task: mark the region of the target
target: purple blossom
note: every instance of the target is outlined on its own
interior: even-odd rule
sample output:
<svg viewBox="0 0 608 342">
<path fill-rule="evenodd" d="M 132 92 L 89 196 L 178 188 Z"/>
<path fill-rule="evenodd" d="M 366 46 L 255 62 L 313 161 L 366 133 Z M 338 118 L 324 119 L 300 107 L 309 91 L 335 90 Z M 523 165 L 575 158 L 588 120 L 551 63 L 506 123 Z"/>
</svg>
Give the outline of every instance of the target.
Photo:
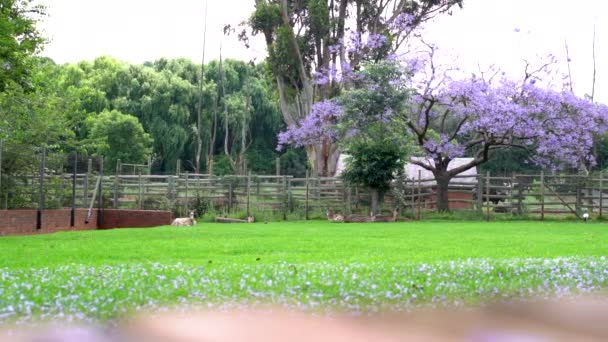
<svg viewBox="0 0 608 342">
<path fill-rule="evenodd" d="M 303 119 L 296 125 L 290 127 L 285 131 L 280 133 L 278 137 L 278 143 L 277 150 L 281 151 L 285 145 L 291 145 L 297 147 L 322 143 L 326 141 L 334 142 L 337 137 L 337 129 L 335 125 L 342 112 L 342 108 L 335 101 L 329 100 L 325 100 L 314 104 L 309 115 Z"/>
<path fill-rule="evenodd" d="M 395 18 L 395 19 L 390 25 L 390 29 L 394 31 L 400 31 L 398 32 L 409 30 L 413 28 L 414 22 L 416 17 L 412 14 L 407 13 L 403 13 L 399 15 Z"/>
<path fill-rule="evenodd" d="M 464 146 L 460 145 L 455 141 L 450 141 L 448 136 L 445 134 L 441 134 L 439 140 L 432 138 L 427 140 L 423 145 L 424 148 L 427 152 L 427 156 L 434 158 L 441 157 L 454 158 L 462 156 L 464 154 L 465 150 Z"/>
<path fill-rule="evenodd" d="M 330 53 L 335 53 L 339 52 L 339 51 L 342 46 L 342 44 L 340 43 L 336 43 L 338 44 L 330 45 L 328 48 Z"/>
<path fill-rule="evenodd" d="M 560 92 L 538 87 L 533 80 L 524 85 L 504 78 L 495 84 L 491 84 L 479 79 L 452 81 L 444 88 L 440 90 L 437 96 L 447 100 L 447 106 L 457 118 L 468 118 L 457 134 L 462 137 L 472 135 L 485 136 L 485 144 L 498 145 L 518 144 L 534 149 L 536 154 L 534 161 L 539 165 L 556 169 L 568 167 L 577 167 L 582 162 L 594 163 L 591 151 L 594 136 L 604 134 L 608 127 L 608 107 L 580 98 L 569 92 Z M 425 147 L 431 153 L 448 153 L 448 149 L 443 138 L 441 142 L 429 141 Z"/>
<path fill-rule="evenodd" d="M 388 38 L 384 35 L 380 34 L 370 34 L 367 39 L 366 46 L 371 49 L 377 49 L 382 47 L 388 42 Z"/>
</svg>

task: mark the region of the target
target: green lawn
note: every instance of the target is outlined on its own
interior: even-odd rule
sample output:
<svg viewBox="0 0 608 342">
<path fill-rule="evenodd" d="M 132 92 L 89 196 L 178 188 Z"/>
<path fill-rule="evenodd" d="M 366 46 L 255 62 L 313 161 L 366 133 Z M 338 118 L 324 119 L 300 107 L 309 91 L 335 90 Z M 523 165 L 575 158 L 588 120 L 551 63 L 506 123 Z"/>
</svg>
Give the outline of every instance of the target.
<svg viewBox="0 0 608 342">
<path fill-rule="evenodd" d="M 566 222 L 452 222 L 440 221 L 363 224 L 339 224 L 320 221 L 242 224 L 218 224 L 202 223 L 192 228 L 119 229 L 115 230 L 70 232 L 33 236 L 0 238 L 0 322 L 58 317 L 94 321 L 113 319 L 129 311 L 177 304 L 188 305 L 253 305 L 267 303 L 307 310 L 338 310 L 372 312 L 383 309 L 400 310 L 421 305 L 449 305 L 526 297 L 531 295 L 552 296 L 602 290 L 608 286 L 608 225 L 600 223 Z"/>
<path fill-rule="evenodd" d="M 573 256 L 598 256 L 608 254 L 608 224 L 573 222 L 412 222 L 365 224 L 341 224 L 318 221 L 242 224 L 224 224 L 202 223 L 192 228 L 163 227 L 150 229 L 122 229 L 98 231 L 65 232 L 47 235 L 0 238 L 0 267 L 19 268 L 56 266 L 70 264 L 101 265 L 144 262 L 173 263 L 179 262 L 194 265 L 207 265 L 211 259 L 214 265 L 288 262 L 292 263 L 313 262 L 430 262 L 476 258 L 504 259 L 509 258 Z"/>
</svg>

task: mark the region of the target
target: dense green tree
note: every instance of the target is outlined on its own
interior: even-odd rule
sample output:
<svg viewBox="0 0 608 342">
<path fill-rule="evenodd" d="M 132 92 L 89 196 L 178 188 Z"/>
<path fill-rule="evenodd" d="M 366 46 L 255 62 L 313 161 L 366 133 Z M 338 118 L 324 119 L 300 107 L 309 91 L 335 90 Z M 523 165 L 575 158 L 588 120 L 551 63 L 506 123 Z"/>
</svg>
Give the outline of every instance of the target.
<svg viewBox="0 0 608 342">
<path fill-rule="evenodd" d="M 38 170 L 39 165 L 37 156 L 41 147 L 45 147 L 48 153 L 56 153 L 60 156 L 72 151 L 78 146 L 72 129 L 79 109 L 79 102 L 72 92 L 64 91 L 58 86 L 56 76 L 59 68 L 50 60 L 34 58 L 30 62 L 32 66 L 29 75 L 32 88 L 25 88 L 16 82 L 9 80 L 6 84 L 4 91 L 0 92 L 0 139 L 3 143 L 2 156 L 2 171 L 3 179 L 1 193 L 10 187 L 10 180 L 19 175 L 30 175 Z M 57 159 L 57 165 L 47 161 L 49 168 L 60 166 L 61 161 Z"/>
<path fill-rule="evenodd" d="M 44 41 L 36 27 L 36 23 L 39 18 L 44 15 L 44 8 L 39 5 L 35 5 L 33 0 L 0 0 L 0 92 L 4 91 L 11 81 L 16 83 L 26 90 L 30 90 L 34 86 L 31 82 L 32 56 L 40 49 Z"/>
<path fill-rule="evenodd" d="M 145 132 L 141 124 L 136 117 L 124 114 L 115 110 L 110 111 L 105 111 L 95 116 L 91 116 L 87 121 L 89 128 L 89 134 L 88 141 L 94 148 L 96 155 L 104 157 L 107 164 L 111 167 L 117 164 L 118 160 L 129 163 L 143 163 L 150 157 L 152 150 L 152 140 L 149 134 Z"/>
<path fill-rule="evenodd" d="M 139 65 L 129 65 L 108 57 L 101 57 L 92 62 L 83 62 L 61 66 L 57 76 L 59 87 L 74 94 L 78 99 L 80 107 L 74 116 L 80 116 L 73 128 L 77 139 L 85 141 L 88 136 L 90 126 L 83 124 L 86 116 L 95 116 L 105 110 L 115 110 L 137 117 L 146 131 L 154 140 L 155 171 L 174 171 L 178 158 L 183 161 L 182 166 L 192 170 L 197 170 L 196 156 L 199 150 L 206 151 L 207 156 L 198 166 L 212 172 L 212 160 L 219 154 L 224 154 L 234 172 L 242 172 L 250 155 L 261 155 L 257 152 L 249 154 L 250 148 L 264 149 L 263 154 L 275 156 L 276 134 L 282 127 L 272 81 L 268 77 L 267 69 L 264 64 L 255 66 L 247 63 L 232 60 L 224 61 L 221 68 L 219 61 L 213 61 L 206 66 L 207 71 L 204 83 L 199 89 L 200 66 L 184 59 L 169 60 L 164 59 Z M 197 146 L 198 128 L 197 121 L 199 91 L 202 91 L 201 106 L 201 147 Z M 266 170 L 274 170 L 272 166 Z"/>
<path fill-rule="evenodd" d="M 393 118 L 393 113 L 402 111 L 407 105 L 410 95 L 410 91 L 408 86 L 409 76 L 402 71 L 397 63 L 385 61 L 381 62 L 365 64 L 364 68 L 355 77 L 353 88 L 346 91 L 337 99 L 341 107 L 341 114 L 338 120 L 338 126 L 339 140 L 342 147 L 349 155 L 343 177 L 351 183 L 368 187 L 371 193 L 372 214 L 378 213 L 380 203 L 396 174 L 402 170 L 406 157 L 411 150 L 411 144 L 408 140 L 408 134 L 404 134 L 404 124 Z"/>
</svg>

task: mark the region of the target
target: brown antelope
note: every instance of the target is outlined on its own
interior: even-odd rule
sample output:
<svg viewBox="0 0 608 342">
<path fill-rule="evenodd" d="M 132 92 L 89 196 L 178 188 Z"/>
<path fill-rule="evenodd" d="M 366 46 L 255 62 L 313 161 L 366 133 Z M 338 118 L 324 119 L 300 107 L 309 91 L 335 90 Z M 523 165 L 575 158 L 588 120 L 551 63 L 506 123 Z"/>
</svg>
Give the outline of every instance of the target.
<svg viewBox="0 0 608 342">
<path fill-rule="evenodd" d="M 375 215 L 373 217 L 373 222 L 395 222 L 398 215 L 398 211 L 396 207 L 393 211 L 393 215 L 392 216 L 386 215 L 379 215 L 381 214 Z"/>
<path fill-rule="evenodd" d="M 196 224 L 198 224 L 197 223 L 194 217 L 194 211 L 190 211 L 189 213 L 189 217 L 187 218 L 175 218 L 171 224 L 173 226 L 192 226 Z"/>
<path fill-rule="evenodd" d="M 329 221 L 334 222 L 344 222 L 344 216 L 340 214 L 335 214 L 332 209 L 327 209 L 326 212 L 327 217 Z"/>
<path fill-rule="evenodd" d="M 370 215 L 364 215 L 353 214 L 349 215 L 346 215 L 344 218 L 344 222 L 374 222 L 374 216 Z"/>
</svg>

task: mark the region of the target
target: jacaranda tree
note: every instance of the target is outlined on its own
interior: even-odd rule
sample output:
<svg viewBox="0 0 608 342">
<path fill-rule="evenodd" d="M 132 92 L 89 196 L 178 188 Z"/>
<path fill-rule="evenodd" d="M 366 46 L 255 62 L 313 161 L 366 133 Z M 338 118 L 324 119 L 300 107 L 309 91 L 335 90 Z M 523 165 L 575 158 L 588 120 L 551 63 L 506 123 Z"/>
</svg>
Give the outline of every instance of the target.
<svg viewBox="0 0 608 342">
<path fill-rule="evenodd" d="M 398 118 L 407 123 L 408 130 L 427 158 L 427 162 L 418 160 L 412 162 L 432 172 L 437 182 L 438 190 L 438 211 L 449 211 L 448 184 L 455 175 L 491 160 L 494 151 L 514 147 L 527 151 L 535 164 L 554 169 L 577 168 L 586 163 L 594 163 L 592 154 L 593 138 L 606 132 L 608 125 L 608 107 L 577 96 L 569 91 L 559 91 L 539 85 L 548 81 L 549 69 L 556 61 L 552 56 L 537 68 L 526 62 L 523 75 L 520 79 L 509 78 L 505 73 L 494 72 L 492 77 L 474 76 L 464 79 L 451 79 L 446 68 L 441 68 L 432 61 L 436 46 L 428 45 L 429 51 L 426 61 L 408 64 L 418 65 L 424 76 L 414 89 L 411 106 L 407 111 L 398 112 Z M 471 161 L 458 167 L 448 170 L 449 163 L 455 158 L 465 156 L 473 157 Z"/>
<path fill-rule="evenodd" d="M 360 69 L 361 62 L 382 60 L 399 48 L 409 37 L 414 28 L 438 14 L 450 11 L 453 6 L 463 4 L 461 0 L 270 0 L 255 0 L 256 8 L 249 21 L 253 34 L 263 34 L 268 48 L 268 62 L 276 81 L 281 109 L 285 123 L 290 127 L 298 127 L 306 117 L 314 116 L 326 106 L 327 102 L 352 85 L 343 77 Z M 326 176 L 334 175 L 340 151 L 330 136 L 305 146 L 309 161 L 315 173 Z M 240 32 L 239 37 L 246 40 L 247 32 Z"/>
<path fill-rule="evenodd" d="M 405 126 L 398 123 L 394 117 L 394 113 L 406 110 L 411 92 L 409 88 L 410 74 L 395 61 L 383 60 L 376 63 L 364 63 L 362 69 L 348 76 L 348 80 L 353 86 L 334 99 L 317 103 L 312 114 L 300 122 L 299 126 L 294 126 L 279 135 L 279 143 L 300 146 L 313 144 L 318 141 L 329 141 L 348 154 L 345 169 L 341 175 L 350 184 L 367 187 L 371 194 L 371 213 L 377 213 L 384 193 L 390 189 L 390 183 L 401 169 L 410 149 L 409 134 L 404 134 Z"/>
<path fill-rule="evenodd" d="M 577 96 L 569 91 L 560 91 L 539 85 L 545 83 L 548 69 L 555 63 L 554 57 L 536 69 L 526 62 L 522 79 L 513 79 L 501 72 L 494 72 L 491 77 L 476 76 L 460 79 L 451 77 L 450 72 L 458 69 L 454 67 L 442 67 L 434 62 L 436 47 L 427 43 L 428 52 L 401 61 L 402 73 L 394 73 L 394 78 L 387 83 L 397 85 L 403 84 L 403 75 L 409 73 L 414 75 L 411 85 L 411 94 L 406 106 L 390 105 L 377 113 L 391 113 L 382 117 L 396 127 L 403 127 L 403 133 L 412 135 L 419 152 L 427 159 L 410 161 L 434 173 L 437 184 L 438 198 L 437 206 L 439 211 L 449 211 L 448 184 L 453 177 L 462 172 L 486 162 L 492 158 L 494 151 L 507 148 L 517 148 L 527 151 L 537 165 L 554 169 L 577 168 L 581 165 L 594 163 L 591 151 L 595 137 L 604 134 L 608 127 L 608 107 Z M 344 120 L 342 104 L 335 102 L 329 103 L 318 104 L 308 120 L 303 120 L 299 128 L 289 130 L 280 137 L 287 142 L 307 144 L 327 137 L 340 138 L 336 133 L 341 125 L 348 124 L 354 128 L 353 124 Z M 470 162 L 448 170 L 449 163 L 455 158 L 465 156 L 473 157 Z M 361 117 L 365 116 L 366 103 L 360 103 Z M 387 92 L 381 87 L 373 87 L 381 95 Z"/>
</svg>

